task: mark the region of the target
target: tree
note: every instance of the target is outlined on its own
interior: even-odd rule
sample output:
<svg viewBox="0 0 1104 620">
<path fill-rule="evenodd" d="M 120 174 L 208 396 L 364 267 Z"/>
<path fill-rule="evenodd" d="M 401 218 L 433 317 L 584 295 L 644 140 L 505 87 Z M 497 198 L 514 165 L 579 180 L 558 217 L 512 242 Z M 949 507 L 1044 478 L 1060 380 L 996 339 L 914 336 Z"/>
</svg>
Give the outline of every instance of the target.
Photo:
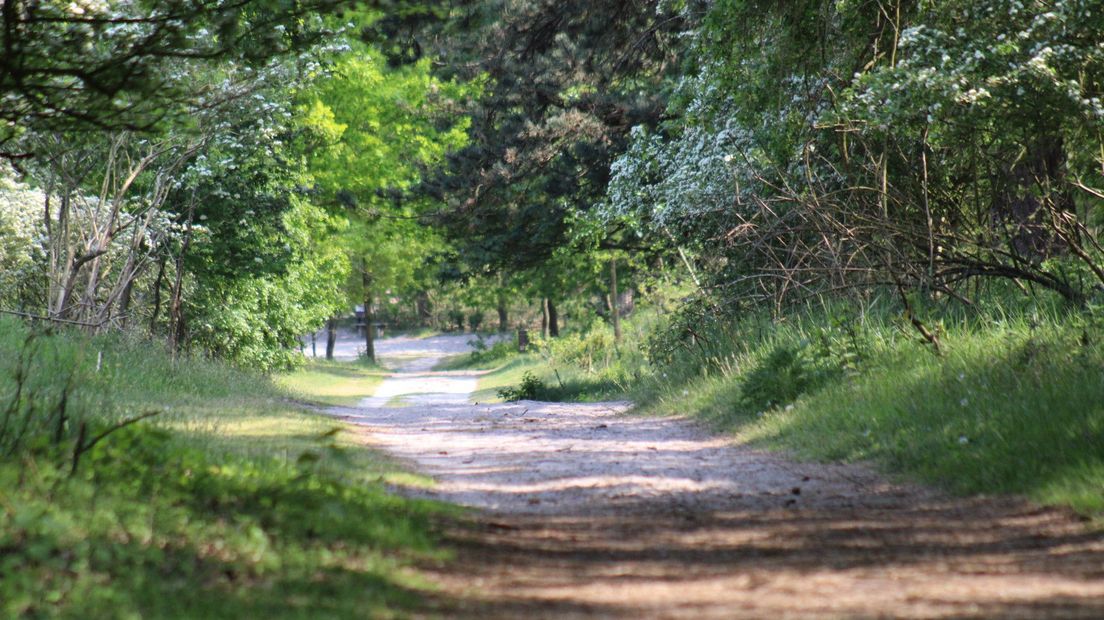
<svg viewBox="0 0 1104 620">
<path fill-rule="evenodd" d="M 461 3 L 451 11 L 426 11 L 382 21 L 380 30 L 394 34 L 410 30 L 424 34 L 393 52 L 400 59 L 416 56 L 418 52 L 443 59 L 444 73 L 488 82 L 469 110 L 472 120 L 470 145 L 451 154 L 440 173 L 428 178 L 422 190 L 448 203 L 439 221 L 462 258 L 475 272 L 485 268 L 525 270 L 544 262 L 570 237 L 567 218 L 577 211 L 588 211 L 603 200 L 608 182 L 610 161 L 621 151 L 632 125 L 656 123 L 664 113 L 664 81 L 677 71 L 677 34 L 684 25 L 681 14 L 655 2 L 555 2 L 535 0 L 519 3 Z"/>
<path fill-rule="evenodd" d="M 6 0 L 0 9 L 0 79 L 0 145 L 33 127 L 40 131 L 149 130 L 166 121 L 185 122 L 189 105 L 211 93 L 193 83 L 187 66 L 233 62 L 242 67 L 263 67 L 271 58 L 310 46 L 325 32 L 318 14 L 339 6 L 338 0 L 312 0 L 290 3 L 273 0 L 199 0 L 192 2 L 161 0 L 139 3 L 117 0 L 81 2 Z M 33 154 L 24 149 L 7 149 L 5 156 L 18 157 Z"/>
<path fill-rule="evenodd" d="M 1077 303 L 1086 297 L 1085 282 L 1102 282 L 1101 255 L 1092 215 L 1100 205 L 1101 58 L 1095 48 L 1100 17 L 1080 3 L 1057 3 L 1053 7 L 1007 2 L 892 3 L 807 1 L 784 3 L 718 1 L 705 14 L 696 47 L 697 69 L 676 89 L 667 123 L 634 129 L 631 147 L 616 161 L 609 195 L 611 216 L 627 219 L 698 253 L 706 270 L 706 285 L 715 287 L 733 309 L 766 301 L 776 308 L 817 295 L 851 292 L 861 297 L 887 286 L 907 304 L 909 290 L 968 301 L 964 284 L 988 278 L 1006 278 L 1046 287 Z"/>
<path fill-rule="evenodd" d="M 214 138 L 183 174 L 174 196 L 178 201 L 178 222 L 183 233 L 171 249 L 176 279 L 171 288 L 167 330 L 171 341 L 183 341 L 184 331 L 190 331 L 193 342 L 223 355 L 266 368 L 288 365 L 299 335 L 318 328 L 344 301 L 343 287 L 350 267 L 346 258 L 329 244 L 330 238 L 343 232 L 348 225 L 312 203 L 311 178 L 297 147 L 310 130 L 296 117 L 295 82 L 294 66 L 284 66 L 267 76 L 276 89 L 255 91 L 218 119 Z"/>
<path fill-rule="evenodd" d="M 292 363 L 287 352 L 298 334 L 316 326 L 333 311 L 335 282 L 344 284 L 346 263 L 318 242 L 326 233 L 343 226 L 309 203 L 304 165 L 291 145 L 302 130 L 293 122 L 293 99 L 306 58 L 298 57 L 249 68 L 235 63 L 181 63 L 177 70 L 186 73 L 198 94 L 187 106 L 188 122 L 165 121 L 144 131 L 29 128 L 12 143 L 38 156 L 23 163 L 26 180 L 39 187 L 43 255 L 40 305 L 29 310 L 96 330 L 111 328 L 143 329 L 165 337 L 173 350 L 193 345 L 256 367 L 272 368 Z"/>
<path fill-rule="evenodd" d="M 456 119 L 446 114 L 469 91 L 466 87 L 430 77 L 428 61 L 389 70 L 379 53 L 364 45 L 353 42 L 354 53 L 338 58 L 331 75 L 319 81 L 307 97 L 310 122 L 331 138 L 328 144 L 311 152 L 310 167 L 320 193 L 326 203 L 351 222 L 347 232 L 339 240 L 351 258 L 357 272 L 349 286 L 364 303 L 366 324 L 365 355 L 374 360 L 373 307 L 379 290 L 410 288 L 420 267 L 439 246 L 435 233 L 418 222 L 432 204 L 424 199 L 407 199 L 403 194 L 419 181 L 425 167 L 439 162 L 447 151 L 457 148 L 466 140 L 467 119 Z"/>
</svg>

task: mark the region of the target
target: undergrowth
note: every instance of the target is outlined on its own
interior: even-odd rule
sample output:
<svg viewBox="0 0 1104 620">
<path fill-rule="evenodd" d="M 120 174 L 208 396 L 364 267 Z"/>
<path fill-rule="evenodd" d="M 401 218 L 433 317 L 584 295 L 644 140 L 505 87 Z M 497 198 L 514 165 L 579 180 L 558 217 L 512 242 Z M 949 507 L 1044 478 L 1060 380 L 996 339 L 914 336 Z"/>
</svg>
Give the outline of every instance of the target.
<svg viewBox="0 0 1104 620">
<path fill-rule="evenodd" d="M 521 382 L 516 386 L 505 386 L 498 388 L 496 392 L 498 397 L 507 402 L 516 402 L 522 400 L 535 400 L 541 396 L 545 391 L 546 387 L 543 381 L 537 377 L 530 371 L 524 371 Z"/>
</svg>

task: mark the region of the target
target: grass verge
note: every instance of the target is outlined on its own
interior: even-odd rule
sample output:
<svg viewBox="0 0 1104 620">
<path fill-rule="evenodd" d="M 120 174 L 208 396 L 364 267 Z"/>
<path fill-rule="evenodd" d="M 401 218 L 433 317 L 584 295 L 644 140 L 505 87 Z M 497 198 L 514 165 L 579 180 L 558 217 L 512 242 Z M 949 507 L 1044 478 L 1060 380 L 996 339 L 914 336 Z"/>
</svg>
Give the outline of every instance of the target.
<svg viewBox="0 0 1104 620">
<path fill-rule="evenodd" d="M 31 339 L 22 323 L 0 320 L 0 409 L 11 413 L 0 418 L 0 615 L 7 617 L 146 617 L 215 618 L 402 617 L 415 610 L 431 587 L 412 567 L 414 563 L 445 558 L 436 541 L 435 524 L 454 510 L 438 503 L 409 500 L 389 494 L 380 482 L 408 478 L 395 464 L 357 445 L 356 438 L 338 429 L 332 420 L 303 411 L 292 398 L 334 402 L 354 397 L 372 381 L 370 369 L 341 375 L 335 368 L 313 366 L 281 380 L 284 385 L 198 357 L 174 361 L 147 343 L 63 333 L 40 334 Z M 82 454 L 74 474 L 73 457 L 83 427 L 88 438 L 137 415 L 156 410 L 162 414 L 115 431 Z"/>
<path fill-rule="evenodd" d="M 711 364 L 692 364 L 676 357 L 668 368 L 669 378 L 655 377 L 638 385 L 636 397 L 645 412 L 691 414 L 754 444 L 788 450 L 805 459 L 843 461 L 871 460 L 885 470 L 962 494 L 1016 494 L 1044 504 L 1071 507 L 1085 515 L 1104 516 L 1104 335 L 1099 325 L 1080 316 L 1031 310 L 1012 315 L 997 313 L 941 323 L 943 355 L 937 355 L 891 315 L 871 316 L 857 328 L 820 313 L 798 317 L 765 331 L 750 322 L 743 326 L 744 338 Z"/>
<path fill-rule="evenodd" d="M 1104 319 L 1029 298 L 954 310 L 924 309 L 924 319 L 940 336 L 944 353 L 935 355 L 894 307 L 887 306 L 860 313 L 823 306 L 777 318 L 750 314 L 740 319 L 695 317 L 691 337 L 679 337 L 678 316 L 661 323 L 646 314 L 633 319 L 648 327 L 628 324 L 626 342 L 614 348 L 604 325 L 544 346 L 544 359 L 531 357 L 511 363 L 483 378 L 481 399 L 501 385 L 516 385 L 527 369 L 551 385 L 552 368 L 558 368 L 566 386 L 586 386 L 544 392 L 544 400 L 631 397 L 640 413 L 690 415 L 757 446 L 786 450 L 803 459 L 831 461 L 872 461 L 888 472 L 962 494 L 1015 494 L 1049 505 L 1067 506 L 1100 520 L 1104 509 Z"/>
<path fill-rule="evenodd" d="M 292 392 L 306 397 L 315 403 L 340 406 L 354 406 L 364 398 L 370 397 L 387 372 L 377 366 L 370 366 L 359 363 L 348 363 L 320 360 L 311 360 L 302 368 L 275 378 L 276 384 Z"/>
</svg>

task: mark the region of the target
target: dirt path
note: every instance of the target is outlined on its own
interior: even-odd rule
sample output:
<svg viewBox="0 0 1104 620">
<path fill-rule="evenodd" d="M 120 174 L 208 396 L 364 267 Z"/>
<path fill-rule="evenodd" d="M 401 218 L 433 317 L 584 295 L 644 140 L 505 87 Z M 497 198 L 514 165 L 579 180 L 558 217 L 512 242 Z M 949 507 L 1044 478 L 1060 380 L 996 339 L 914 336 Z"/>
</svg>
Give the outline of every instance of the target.
<svg viewBox="0 0 1104 620">
<path fill-rule="evenodd" d="M 1065 513 L 1006 499 L 952 499 L 927 490 L 891 484 L 864 467 L 796 463 L 707 434 L 686 419 L 627 416 L 628 403 L 576 404 L 535 403 L 474 405 L 467 402 L 478 378 L 470 373 L 437 373 L 427 370 L 442 356 L 465 349 L 463 336 L 381 343 L 384 353 L 400 359 L 399 371 L 357 408 L 332 411 L 363 430 L 374 444 L 402 458 L 439 481 L 431 492 L 406 490 L 478 508 L 471 519 L 452 528 L 448 535 L 459 556 L 446 566 L 427 568 L 445 589 L 430 607 L 441 615 L 470 617 L 779 618 L 1104 618 L 1104 538 Z"/>
</svg>

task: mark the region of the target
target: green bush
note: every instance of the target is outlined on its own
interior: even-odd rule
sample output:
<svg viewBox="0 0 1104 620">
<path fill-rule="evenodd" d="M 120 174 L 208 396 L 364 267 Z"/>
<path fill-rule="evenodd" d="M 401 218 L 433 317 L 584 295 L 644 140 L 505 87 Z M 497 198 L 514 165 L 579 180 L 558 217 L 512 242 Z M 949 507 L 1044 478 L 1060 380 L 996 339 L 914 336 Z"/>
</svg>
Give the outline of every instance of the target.
<svg viewBox="0 0 1104 620">
<path fill-rule="evenodd" d="M 455 326 L 457 330 L 462 331 L 464 330 L 465 314 L 459 310 L 454 309 L 448 311 L 447 315 L 450 327 Z"/>
<path fill-rule="evenodd" d="M 35 307 L 39 303 L 48 260 L 42 244 L 38 240 L 46 238 L 46 231 L 40 215 L 45 196 L 39 191 L 14 182 L 5 167 L 0 167 L 0 241 L 0 300 L 0 307 L 7 308 Z"/>
<path fill-rule="evenodd" d="M 599 370 L 609 369 L 616 356 L 616 346 L 611 330 L 603 326 L 580 333 L 575 333 L 541 342 L 553 364 L 575 366 L 582 368 L 587 374 L 592 374 Z"/>
<path fill-rule="evenodd" d="M 523 376 L 521 383 L 517 386 L 509 386 L 497 389 L 497 393 L 499 397 L 508 402 L 515 402 L 521 400 L 537 400 L 540 395 L 546 388 L 545 383 L 530 371 L 526 371 Z"/>
<path fill-rule="evenodd" d="M 479 330 L 483 323 L 485 318 L 484 312 L 480 311 L 471 312 L 467 317 L 469 329 L 474 332 Z"/>
<path fill-rule="evenodd" d="M 82 447 L 116 422 L 120 414 L 106 391 L 100 389 L 101 355 L 85 350 L 66 338 L 50 331 L 26 330 L 15 320 L 0 320 L 0 458 L 17 458 L 26 453 L 48 453 L 60 459 L 64 453 L 69 460 L 79 457 Z"/>
<path fill-rule="evenodd" d="M 815 390 L 840 373 L 840 369 L 824 357 L 817 356 L 809 351 L 809 347 L 778 345 L 765 357 L 759 365 L 745 375 L 741 388 L 742 404 L 753 411 L 762 411 L 791 403 L 802 395 Z"/>
<path fill-rule="evenodd" d="M 476 339 L 468 342 L 473 346 L 473 351 L 470 353 L 471 363 L 481 364 L 506 359 L 516 353 L 516 344 L 511 340 L 496 340 L 492 344 L 488 344 L 486 339 L 480 336 Z"/>
<path fill-rule="evenodd" d="M 1104 323 L 1093 310 L 1070 307 L 1047 295 L 1029 296 L 1010 286 L 1004 291 L 991 283 L 972 305 L 954 305 L 938 298 L 916 297 L 912 310 L 942 340 L 942 354 L 934 353 L 889 294 L 857 310 L 832 301 L 796 309 L 778 317 L 762 311 L 709 320 L 691 311 L 669 317 L 666 329 L 651 340 L 659 358 L 642 381 L 634 383 L 632 397 L 645 412 L 661 414 L 692 414 L 753 444 L 782 448 L 807 458 L 834 460 L 873 460 L 887 469 L 961 493 L 1019 493 L 1045 503 L 1071 506 L 1088 514 L 1104 514 L 1104 434 Z"/>
</svg>

